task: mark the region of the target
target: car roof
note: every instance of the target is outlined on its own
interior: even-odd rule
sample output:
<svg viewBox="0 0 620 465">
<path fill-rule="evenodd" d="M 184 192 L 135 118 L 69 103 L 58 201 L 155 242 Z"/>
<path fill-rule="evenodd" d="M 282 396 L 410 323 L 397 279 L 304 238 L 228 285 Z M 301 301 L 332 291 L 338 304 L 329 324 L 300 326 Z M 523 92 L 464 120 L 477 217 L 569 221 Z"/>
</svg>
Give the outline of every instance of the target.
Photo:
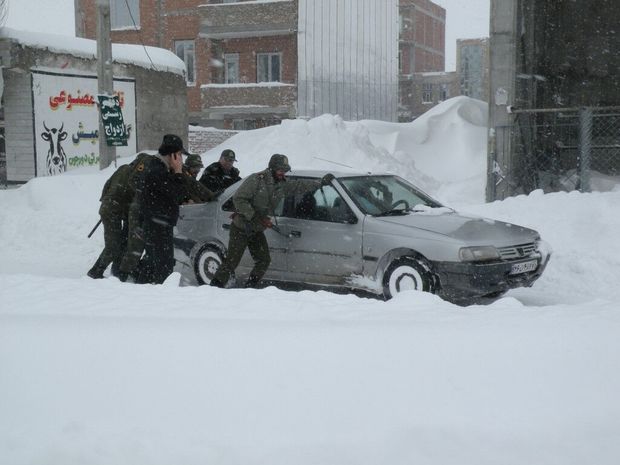
<svg viewBox="0 0 620 465">
<path fill-rule="evenodd" d="M 365 176 L 371 175 L 376 176 L 394 176 L 394 173 L 380 172 L 358 171 L 350 170 L 352 171 L 324 170 L 307 170 L 304 169 L 300 170 L 292 170 L 286 174 L 289 176 L 309 177 L 318 178 L 323 176 L 328 173 L 332 174 L 338 178 Z"/>
</svg>

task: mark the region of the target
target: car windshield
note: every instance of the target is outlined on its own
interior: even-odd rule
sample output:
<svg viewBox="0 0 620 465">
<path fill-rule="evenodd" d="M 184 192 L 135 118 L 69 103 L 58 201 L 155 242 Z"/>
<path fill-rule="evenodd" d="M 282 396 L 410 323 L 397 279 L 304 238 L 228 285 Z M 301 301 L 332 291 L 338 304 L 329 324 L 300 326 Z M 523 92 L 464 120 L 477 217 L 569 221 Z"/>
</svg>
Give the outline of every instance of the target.
<svg viewBox="0 0 620 465">
<path fill-rule="evenodd" d="M 339 178 L 339 182 L 343 185 L 352 199 L 365 214 L 376 216 L 383 216 L 405 214 L 416 209 L 416 207 L 426 207 L 435 208 L 442 207 L 442 205 L 414 187 L 406 181 L 399 177 L 386 175 L 380 176 L 368 176 Z"/>
</svg>

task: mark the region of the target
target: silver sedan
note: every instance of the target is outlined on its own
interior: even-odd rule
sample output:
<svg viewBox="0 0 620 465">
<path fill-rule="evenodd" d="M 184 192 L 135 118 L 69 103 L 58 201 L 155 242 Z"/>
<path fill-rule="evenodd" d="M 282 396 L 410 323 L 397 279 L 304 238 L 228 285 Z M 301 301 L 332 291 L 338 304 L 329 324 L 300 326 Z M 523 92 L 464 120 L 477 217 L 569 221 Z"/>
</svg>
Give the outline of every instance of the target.
<svg viewBox="0 0 620 465">
<path fill-rule="evenodd" d="M 541 275 L 550 258 L 550 249 L 534 230 L 504 222 L 460 214 L 444 206 L 402 178 L 389 174 L 368 174 L 334 173 L 336 177 L 332 184 L 311 192 L 285 198 L 273 211 L 274 228 L 266 231 L 272 261 L 264 280 L 269 283 L 288 283 L 313 288 L 364 290 L 389 298 L 405 290 L 419 290 L 435 293 L 448 300 L 457 302 L 483 296 L 496 297 L 513 288 L 532 285 Z M 208 284 L 226 253 L 233 206 L 232 197 L 240 182 L 228 188 L 215 202 L 183 206 L 175 234 L 175 257 L 182 272 L 189 273 L 200 284 Z M 254 264 L 247 251 L 237 271 L 237 279 L 246 278 Z M 292 171 L 287 178 L 322 178 L 324 171 Z"/>
</svg>

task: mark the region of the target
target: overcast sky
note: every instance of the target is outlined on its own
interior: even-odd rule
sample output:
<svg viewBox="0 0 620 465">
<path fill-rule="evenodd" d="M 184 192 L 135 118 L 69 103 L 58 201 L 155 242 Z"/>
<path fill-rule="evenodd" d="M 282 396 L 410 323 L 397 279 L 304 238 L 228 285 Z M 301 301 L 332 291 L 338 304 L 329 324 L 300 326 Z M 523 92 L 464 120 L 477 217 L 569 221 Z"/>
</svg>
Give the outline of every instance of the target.
<svg viewBox="0 0 620 465">
<path fill-rule="evenodd" d="M 74 0 L 9 0 L 9 14 L 6 26 L 13 28 L 44 32 L 50 32 L 67 35 L 74 35 L 75 31 L 74 18 Z M 447 10 L 446 40 L 446 70 L 451 71 L 455 70 L 456 56 L 456 40 L 460 38 L 468 38 L 489 37 L 489 20 L 490 0 L 433 0 Z"/>
</svg>

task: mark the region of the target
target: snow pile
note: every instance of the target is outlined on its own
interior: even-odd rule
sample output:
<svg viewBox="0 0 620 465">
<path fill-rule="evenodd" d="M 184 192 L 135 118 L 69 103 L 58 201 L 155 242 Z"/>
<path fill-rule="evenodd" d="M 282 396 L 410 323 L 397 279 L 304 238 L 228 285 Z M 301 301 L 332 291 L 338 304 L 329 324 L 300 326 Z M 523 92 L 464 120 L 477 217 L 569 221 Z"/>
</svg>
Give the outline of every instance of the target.
<svg viewBox="0 0 620 465">
<path fill-rule="evenodd" d="M 96 222 L 100 188 L 112 172 L 84 168 L 57 177 L 36 179 L 17 189 L 0 192 L 0 463 L 13 465 L 196 464 L 412 464 L 444 465 L 589 463 L 615 465 L 620 457 L 620 404 L 616 399 L 620 388 L 620 311 L 620 242 L 620 192 L 532 194 L 489 204 L 463 196 L 461 211 L 517 223 L 537 229 L 555 251 L 546 272 L 533 288 L 513 290 L 492 305 L 461 308 L 424 293 L 407 292 L 388 302 L 325 292 L 178 287 L 180 275 L 174 273 L 163 286 L 125 284 L 113 278 L 95 281 L 84 276 L 104 246 L 101 228 L 90 240 L 85 237 Z M 395 126 L 377 122 L 347 123 L 331 115 L 238 135 L 227 144 L 237 151 L 243 175 L 264 168 L 271 153 L 282 152 L 290 156 L 294 167 L 337 169 L 317 157 L 367 170 L 392 170 L 416 182 L 418 175 L 439 193 L 456 184 L 463 193 L 481 192 L 485 169 L 467 171 L 477 160 L 470 146 L 481 136 L 476 102 L 462 100 L 447 103 L 427 117 L 436 119 Z M 438 171 L 438 166 L 463 166 L 462 173 Z M 440 137 L 434 126 L 451 129 L 453 137 Z M 205 162 L 216 159 L 223 146 L 203 156 Z M 406 152 L 415 157 L 415 164 L 400 161 Z"/>
<path fill-rule="evenodd" d="M 484 199 L 486 164 L 486 139 L 487 103 L 466 97 L 456 97 L 441 104 L 411 123 L 388 123 L 376 121 L 345 122 L 339 116 L 325 115 L 309 120 L 284 120 L 281 125 L 237 134 L 219 146 L 203 154 L 203 160 L 206 164 L 216 161 L 224 148 L 231 148 L 236 152 L 241 175 L 264 169 L 270 156 L 275 153 L 282 153 L 288 156 L 294 169 L 309 168 L 344 171 L 349 169 L 397 173 L 445 203 L 482 203 Z"/>
</svg>

